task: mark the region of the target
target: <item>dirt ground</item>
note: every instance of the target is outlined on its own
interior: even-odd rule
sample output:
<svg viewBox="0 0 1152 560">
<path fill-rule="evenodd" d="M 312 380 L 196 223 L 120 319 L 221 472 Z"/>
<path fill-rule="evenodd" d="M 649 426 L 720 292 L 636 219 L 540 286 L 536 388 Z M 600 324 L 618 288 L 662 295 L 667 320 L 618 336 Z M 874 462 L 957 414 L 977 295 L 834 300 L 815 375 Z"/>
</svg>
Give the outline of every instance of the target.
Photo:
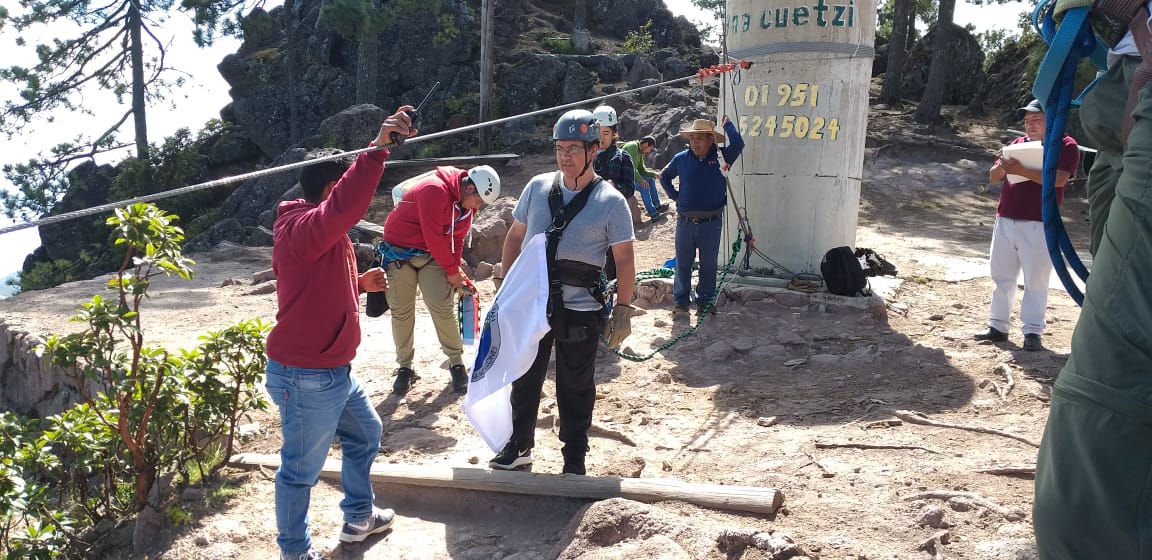
<svg viewBox="0 0 1152 560">
<path fill-rule="evenodd" d="M 672 478 L 692 482 L 778 488 L 786 497 L 783 510 L 771 517 L 664 502 L 643 515 L 667 515 L 667 531 L 618 531 L 570 544 L 572 520 L 585 501 L 378 485 L 378 504 L 397 509 L 395 529 L 360 546 L 334 549 L 330 557 L 374 559 L 685 558 L 769 558 L 763 551 L 723 552 L 714 542 L 722 529 L 773 530 L 790 536 L 814 557 L 830 559 L 933 558 L 917 545 L 948 527 L 941 558 L 1010 559 L 1034 558 L 1031 527 L 1032 477 L 986 473 L 982 469 L 1034 466 L 1036 447 L 1004 436 L 891 421 L 896 410 L 917 411 L 938 422 L 995 428 L 1038 442 L 1047 416 L 1049 388 L 1066 359 L 1079 309 L 1056 283 L 1050 293 L 1044 352 L 1022 352 L 1018 326 L 1005 344 L 975 344 L 970 334 L 983 327 L 992 290 L 985 263 L 998 193 L 984 182 L 1002 131 L 986 123 L 960 122 L 945 144 L 924 143 L 901 115 L 889 110 L 872 118 L 856 245 L 876 249 L 898 267 L 900 282 L 892 285 L 887 317 L 790 307 L 770 300 L 724 305 L 691 336 L 644 363 L 627 362 L 600 350 L 595 424 L 627 435 L 635 445 L 604 437 L 592 437 L 588 474 Z M 390 394 L 394 354 L 387 320 L 363 318 L 364 340 L 353 366 L 386 424 L 379 462 L 420 465 L 483 466 L 492 454 L 463 415 L 461 400 L 451 392 L 429 319 L 418 322 L 417 370 L 422 377 L 404 399 Z M 195 282 L 162 282 L 144 313 L 152 342 L 188 347 L 199 333 L 249 317 L 274 318 L 275 296 L 245 284 L 220 287 L 225 278 L 245 279 L 268 266 L 267 251 L 232 249 L 200 256 Z M 276 558 L 272 472 L 228 470 L 224 481 L 206 493 L 216 498 L 184 500 L 195 520 L 170 530 L 155 559 Z M 99 288 L 91 281 L 0 301 L 5 321 L 42 334 L 66 329 L 69 311 Z M 635 319 L 627 346 L 641 353 L 689 326 L 672 318 L 669 307 L 654 307 Z M 311 523 L 318 544 L 332 548 L 340 526 L 338 482 L 323 480 L 313 494 Z M 673 220 L 638 228 L 637 269 L 648 270 L 672 256 Z M 240 447 L 247 452 L 277 453 L 280 439 L 276 414 L 255 414 L 249 419 L 255 435 Z M 548 421 L 538 427 L 535 473 L 560 472 L 559 442 Z M 1062 209 L 1075 246 L 1086 247 L 1087 227 L 1082 189 L 1070 191 Z M 530 175 L 550 169 L 549 157 L 532 157 L 501 171 L 506 185 L 522 185 Z M 944 499 L 917 496 L 931 491 L 978 494 Z M 491 301 L 492 283 L 480 282 L 483 301 Z M 157 311 L 176 312 L 167 323 Z"/>
</svg>

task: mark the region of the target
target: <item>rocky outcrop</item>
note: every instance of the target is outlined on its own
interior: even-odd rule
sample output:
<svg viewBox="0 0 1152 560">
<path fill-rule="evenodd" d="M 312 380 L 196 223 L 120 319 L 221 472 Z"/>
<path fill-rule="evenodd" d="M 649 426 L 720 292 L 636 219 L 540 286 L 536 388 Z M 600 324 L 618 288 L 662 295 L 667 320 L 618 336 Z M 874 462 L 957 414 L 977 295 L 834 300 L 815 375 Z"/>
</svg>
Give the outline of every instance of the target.
<svg viewBox="0 0 1152 560">
<path fill-rule="evenodd" d="M 49 262 L 61 259 L 71 261 L 77 260 L 82 251 L 105 250 L 108 244 L 102 242 L 107 238 L 108 230 L 103 217 L 77 219 L 40 226 L 39 233 L 42 245 L 25 259 L 24 270 L 29 271 L 35 262 Z M 108 202 L 113 183 L 118 172 L 112 165 L 98 165 L 89 160 L 73 168 L 68 175 L 70 188 L 47 216 L 52 216 L 100 205 Z"/>
<path fill-rule="evenodd" d="M 20 330 L 0 321 L 0 411 L 14 411 L 26 416 L 43 418 L 60 412 L 79 400 L 81 393 L 81 379 L 51 364 L 49 357 L 37 349 L 44 342 L 37 336 Z"/>
<path fill-rule="evenodd" d="M 976 96 L 969 105 L 970 110 L 977 113 L 989 112 L 999 117 L 1002 121 L 1015 123 L 1019 121 L 1015 111 L 1031 98 L 1032 83 L 1029 77 L 1028 67 L 1033 52 L 1047 48 L 1038 36 L 1030 36 L 1029 38 L 1010 41 L 995 55 L 988 65 L 986 78 L 980 86 Z M 1078 122 L 1078 119 L 1069 119 L 1069 123 Z"/>
<path fill-rule="evenodd" d="M 388 109 L 419 102 L 435 82 L 442 84 L 419 115 L 418 127 L 425 131 L 441 131 L 473 123 L 478 110 L 479 66 L 479 24 L 474 7 L 462 2 L 438 2 L 438 7 L 393 7 L 377 36 L 377 69 L 371 102 L 357 105 L 357 79 L 365 79 L 360 40 L 340 34 L 320 12 L 325 0 L 294 0 L 270 9 L 255 8 L 240 23 L 245 38 L 240 48 L 217 66 L 230 87 L 231 103 L 220 111 L 224 124 L 201 141 L 202 181 L 235 175 L 258 168 L 301 161 L 309 152 L 322 148 L 356 149 L 372 136 Z M 537 5 L 530 0 L 501 0 L 496 11 L 496 89 L 494 93 L 494 117 L 498 118 L 574 102 L 623 89 L 689 75 L 701 64 L 715 63 L 712 53 L 701 54 L 699 34 L 686 19 L 673 17 L 660 0 L 629 0 L 588 2 L 584 21 L 596 38 L 622 39 L 648 21 L 656 51 L 647 56 L 604 53 L 581 55 L 549 55 L 538 41 L 541 23 L 550 23 L 559 32 L 567 31 L 577 2 Z M 224 203 L 198 222 L 185 215 L 184 227 L 194 232 L 185 248 L 203 251 L 221 242 L 268 244 L 275 205 L 295 183 L 296 173 L 287 172 L 248 181 L 231 191 L 219 189 L 201 205 L 207 210 Z M 674 87 L 648 91 L 620 104 L 663 105 L 634 112 L 622 131 L 624 140 L 652 133 L 663 141 L 685 121 L 704 113 L 701 94 Z M 60 259 L 75 260 L 81 251 L 107 253 L 107 230 L 100 218 L 41 227 L 44 248 L 30 256 L 23 269 L 28 272 L 36 263 Z M 58 213 L 107 203 L 117 170 L 87 163 L 72 171 L 72 189 L 54 211 Z M 494 129 L 497 150 L 520 152 L 548 151 L 552 115 L 509 122 Z M 471 154 L 474 136 L 462 134 L 394 149 L 392 159 Z M 109 271 L 107 261 L 78 274 L 84 278 Z M 670 154 L 656 153 L 653 166 L 666 162 Z M 421 38 L 417 43 L 396 37 Z"/>
<path fill-rule="evenodd" d="M 978 40 L 966 29 L 953 25 L 953 39 L 949 48 L 952 67 L 945 84 L 944 104 L 969 104 L 986 85 L 984 69 L 985 55 Z M 906 60 L 900 96 L 904 99 L 918 101 L 922 98 L 930 68 L 936 33 L 934 27 L 923 37 L 916 41 Z M 872 63 L 872 77 L 881 76 L 886 72 L 890 45 L 886 37 L 876 37 L 876 54 Z M 1019 77 L 1023 80 L 1026 73 L 1021 67 Z"/>
<path fill-rule="evenodd" d="M 975 97 L 985 76 L 983 69 L 985 58 L 979 42 L 968 30 L 953 24 L 951 31 L 951 40 L 946 49 L 951 65 L 944 87 L 943 105 L 966 105 Z M 903 77 L 902 98 L 914 100 L 921 100 L 928 77 L 935 45 L 936 29 L 932 28 L 926 35 L 916 42 L 908 57 Z"/>
<path fill-rule="evenodd" d="M 355 103 L 355 80 L 364 71 L 357 66 L 358 41 L 341 36 L 320 17 L 321 0 L 297 0 L 289 8 L 255 9 L 244 20 L 245 40 L 239 51 L 223 60 L 218 69 L 230 85 L 233 102 L 225 112 L 246 131 L 267 158 L 275 158 L 307 137 L 323 120 Z M 497 53 L 495 105 L 498 117 L 587 98 L 594 84 L 616 82 L 638 73 L 644 78 L 654 77 L 648 66 L 665 75 L 694 71 L 700 45 L 700 35 L 686 19 L 672 16 L 660 0 L 629 0 L 588 3 L 587 23 L 591 32 L 620 40 L 650 20 L 654 44 L 666 54 L 638 66 L 612 55 L 563 56 L 534 53 L 516 42 L 529 25 L 526 0 L 501 1 L 497 9 L 496 44 L 508 50 Z M 467 4 L 443 2 L 438 10 L 414 10 L 398 14 L 379 32 L 377 98 L 368 101 L 385 109 L 420 100 L 433 82 L 441 82 L 441 88 L 422 113 L 421 124 L 433 130 L 442 130 L 453 115 L 474 115 L 477 111 L 479 21 Z M 514 127 L 502 130 L 499 140 L 506 146 L 524 145 L 521 131 Z M 564 2 L 556 7 L 562 27 L 576 3 Z M 425 37 L 417 49 L 410 42 L 393 40 L 397 37 Z"/>
</svg>

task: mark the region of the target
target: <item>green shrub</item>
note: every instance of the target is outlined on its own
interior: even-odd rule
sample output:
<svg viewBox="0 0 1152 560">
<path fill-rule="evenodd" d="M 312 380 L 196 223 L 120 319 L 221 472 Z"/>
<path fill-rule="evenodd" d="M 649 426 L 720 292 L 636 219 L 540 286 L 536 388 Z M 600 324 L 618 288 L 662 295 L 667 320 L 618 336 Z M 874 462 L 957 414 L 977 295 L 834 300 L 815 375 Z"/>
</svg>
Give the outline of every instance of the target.
<svg viewBox="0 0 1152 560">
<path fill-rule="evenodd" d="M 460 31 L 457 25 L 456 17 L 451 14 L 441 14 L 436 18 L 439 28 L 433 37 L 433 45 L 437 47 L 441 47 L 454 44 L 460 36 Z"/>
<path fill-rule="evenodd" d="M 653 23 L 650 19 L 637 30 L 628 32 L 623 46 L 621 52 L 625 54 L 648 54 L 652 52 L 655 46 L 651 28 Z"/>
<path fill-rule="evenodd" d="M 177 218 L 150 205 L 138 204 L 118 211 L 108 222 L 125 254 L 118 272 L 107 284 L 114 296 L 94 295 L 72 320 L 86 325 L 79 333 L 49 337 L 43 348 L 53 364 L 79 377 L 83 401 L 61 413 L 38 421 L 22 420 L 10 414 L 0 414 L 0 558 L 89 557 L 90 529 L 103 520 L 128 517 L 146 505 L 154 485 L 165 473 L 179 474 L 183 483 L 203 481 L 221 468 L 232 453 L 238 420 L 246 411 L 268 407 L 257 387 L 266 365 L 263 342 L 269 326 L 259 321 L 246 321 L 202 336 L 196 349 L 174 352 L 146 345 L 140 307 L 155 276 L 170 275 L 191 279 L 193 262 L 179 252 L 184 233 L 171 223 Z M 170 521 L 183 524 L 191 519 L 182 509 L 166 509 Z"/>
<path fill-rule="evenodd" d="M 545 37 L 540 41 L 543 48 L 552 53 L 557 54 L 576 54 L 576 50 L 572 42 L 570 37 Z"/>
</svg>

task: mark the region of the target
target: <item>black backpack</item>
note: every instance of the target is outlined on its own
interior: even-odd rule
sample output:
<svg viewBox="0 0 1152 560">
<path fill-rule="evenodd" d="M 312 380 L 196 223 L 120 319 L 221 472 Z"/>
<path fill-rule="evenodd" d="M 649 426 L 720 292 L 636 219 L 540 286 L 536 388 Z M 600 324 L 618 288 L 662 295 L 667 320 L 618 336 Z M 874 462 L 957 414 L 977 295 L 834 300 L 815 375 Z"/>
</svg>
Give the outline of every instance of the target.
<svg viewBox="0 0 1152 560">
<path fill-rule="evenodd" d="M 821 263 L 821 272 L 828 290 L 832 294 L 844 296 L 853 296 L 866 295 L 867 283 L 863 269 L 849 246 L 840 246 L 827 251 Z"/>
</svg>

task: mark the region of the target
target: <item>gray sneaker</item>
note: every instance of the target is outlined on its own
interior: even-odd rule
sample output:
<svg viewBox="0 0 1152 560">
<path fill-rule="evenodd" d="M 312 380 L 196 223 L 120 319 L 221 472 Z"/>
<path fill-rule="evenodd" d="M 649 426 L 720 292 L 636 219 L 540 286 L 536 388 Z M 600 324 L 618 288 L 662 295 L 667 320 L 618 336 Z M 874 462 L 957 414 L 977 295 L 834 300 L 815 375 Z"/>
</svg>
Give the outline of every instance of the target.
<svg viewBox="0 0 1152 560">
<path fill-rule="evenodd" d="M 310 550 L 297 554 L 290 554 L 281 552 L 280 556 L 280 560 L 324 560 L 324 555 L 312 548 L 308 549 Z"/>
<path fill-rule="evenodd" d="M 362 542 L 370 536 L 376 534 L 381 533 L 389 529 L 394 522 L 394 511 L 390 509 L 373 508 L 373 515 L 368 519 L 359 524 L 345 523 L 338 539 L 343 542 Z"/>
</svg>

